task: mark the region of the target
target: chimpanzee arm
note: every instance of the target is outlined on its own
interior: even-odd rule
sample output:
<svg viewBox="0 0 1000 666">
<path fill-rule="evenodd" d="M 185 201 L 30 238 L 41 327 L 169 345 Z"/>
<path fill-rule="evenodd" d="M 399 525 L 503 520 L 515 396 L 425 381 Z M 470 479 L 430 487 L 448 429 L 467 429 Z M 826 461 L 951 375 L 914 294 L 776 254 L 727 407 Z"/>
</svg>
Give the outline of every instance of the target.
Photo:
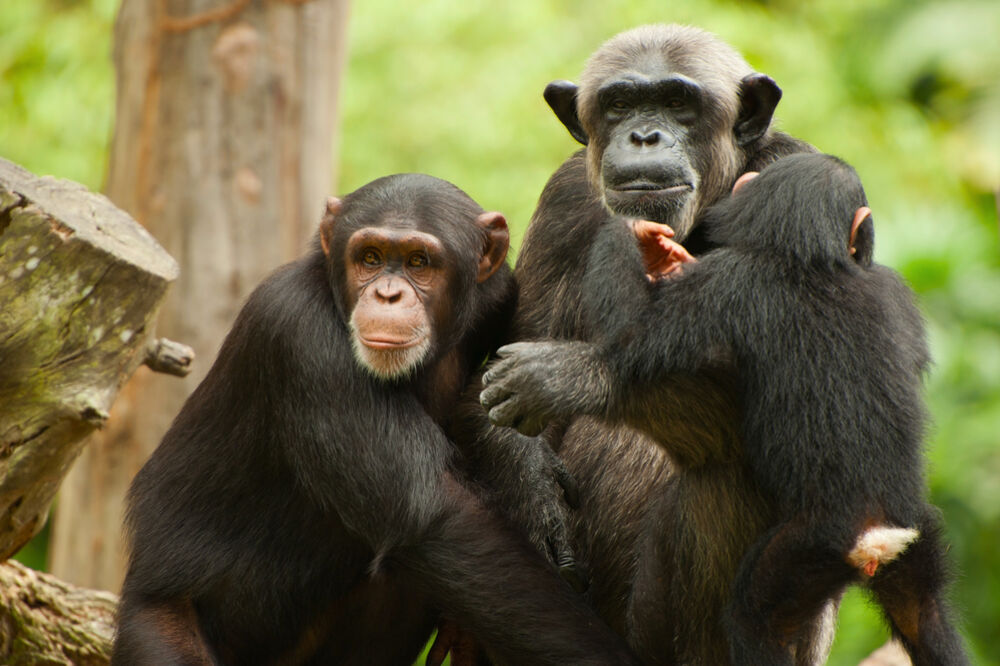
<svg viewBox="0 0 1000 666">
<path fill-rule="evenodd" d="M 579 506 L 578 488 L 575 481 L 553 449 L 548 432 L 539 437 L 528 437 L 511 428 L 500 428 L 492 425 L 480 403 L 481 377 L 477 375 L 470 383 L 449 425 L 448 434 L 463 452 L 473 477 L 488 489 L 490 505 L 497 505 L 508 518 L 525 532 L 534 545 L 556 565 L 561 575 L 581 592 L 586 585 L 578 569 L 570 542 L 568 513 Z"/>
<path fill-rule="evenodd" d="M 659 402 L 657 393 L 671 391 L 670 382 L 662 382 L 664 375 L 692 372 L 726 362 L 727 351 L 724 316 L 712 297 L 717 271 L 724 270 L 711 261 L 706 265 L 692 264 L 682 276 L 649 283 L 633 236 L 621 218 L 614 219 L 594 245 L 584 280 L 586 330 L 591 341 L 518 343 L 500 348 L 499 359 L 484 376 L 485 389 L 480 397 L 494 424 L 515 427 L 525 434 L 536 434 L 554 419 L 586 414 L 646 429 L 651 413 L 647 405 Z"/>
</svg>

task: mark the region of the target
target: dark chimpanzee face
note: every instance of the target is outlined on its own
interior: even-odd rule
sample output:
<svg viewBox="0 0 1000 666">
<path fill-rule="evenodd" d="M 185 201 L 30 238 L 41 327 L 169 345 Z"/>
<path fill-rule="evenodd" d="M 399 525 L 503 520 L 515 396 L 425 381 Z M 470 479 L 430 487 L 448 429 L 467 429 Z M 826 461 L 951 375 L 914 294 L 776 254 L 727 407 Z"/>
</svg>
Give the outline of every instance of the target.
<svg viewBox="0 0 1000 666">
<path fill-rule="evenodd" d="M 385 379 L 403 379 L 453 346 L 468 324 L 467 312 L 476 285 L 488 279 L 503 265 L 509 241 L 505 218 L 499 213 L 483 211 L 470 199 L 451 185 L 424 176 L 399 176 L 377 186 L 375 190 L 388 193 L 392 185 L 392 196 L 360 196 L 362 203 L 345 212 L 345 202 L 330 197 L 320 231 L 320 238 L 338 301 L 351 334 L 356 359 L 375 376 Z"/>
<path fill-rule="evenodd" d="M 620 34 L 605 44 L 588 61 L 579 87 L 567 81 L 552 82 L 545 91 L 546 100 L 574 137 L 587 146 L 588 171 L 592 184 L 611 212 L 671 224 L 681 242 L 689 233 L 700 210 L 725 196 L 746 162 L 744 149 L 766 133 L 781 91 L 768 77 L 755 73 L 733 49 L 709 34 L 691 27 L 647 26 Z"/>
<path fill-rule="evenodd" d="M 696 140 L 690 135 L 702 113 L 703 93 L 697 82 L 659 67 L 647 67 L 645 72 L 631 72 L 609 79 L 597 91 L 597 120 L 602 129 L 605 145 L 600 164 L 605 200 L 610 209 L 637 217 L 673 218 L 693 196 L 699 178 L 684 148 Z"/>
</svg>

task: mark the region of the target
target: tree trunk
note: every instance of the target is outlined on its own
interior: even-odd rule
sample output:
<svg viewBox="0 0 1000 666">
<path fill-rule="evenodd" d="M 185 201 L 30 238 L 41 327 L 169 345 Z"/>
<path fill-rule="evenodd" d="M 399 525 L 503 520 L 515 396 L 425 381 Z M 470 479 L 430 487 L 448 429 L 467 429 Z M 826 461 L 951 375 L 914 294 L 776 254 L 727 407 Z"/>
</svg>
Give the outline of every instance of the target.
<svg viewBox="0 0 1000 666">
<path fill-rule="evenodd" d="M 320 218 L 326 195 L 332 188 L 332 156 L 337 91 L 344 58 L 347 0 L 124 0 L 116 22 L 114 58 L 117 71 L 116 127 L 111 150 L 108 192 L 111 199 L 134 215 L 178 261 L 182 271 L 161 312 L 157 330 L 193 346 L 199 360 L 188 379 L 163 381 L 152 373 L 139 371 L 121 393 L 104 431 L 94 436 L 64 485 L 57 505 L 50 547 L 50 571 L 81 586 L 118 590 L 123 575 L 124 551 L 120 538 L 123 498 L 130 481 L 159 441 L 185 399 L 207 371 L 245 296 L 270 270 L 301 253 Z"/>
<path fill-rule="evenodd" d="M 0 561 L 7 559 L 41 529 L 56 491 L 88 434 L 104 423 L 118 390 L 137 367 L 165 346 L 152 338 L 154 317 L 170 283 L 177 277 L 177 265 L 145 230 L 101 195 L 93 194 L 78 184 L 50 178 L 39 178 L 0 158 L 0 382 Z M 184 357 L 174 373 L 184 373 Z"/>
</svg>

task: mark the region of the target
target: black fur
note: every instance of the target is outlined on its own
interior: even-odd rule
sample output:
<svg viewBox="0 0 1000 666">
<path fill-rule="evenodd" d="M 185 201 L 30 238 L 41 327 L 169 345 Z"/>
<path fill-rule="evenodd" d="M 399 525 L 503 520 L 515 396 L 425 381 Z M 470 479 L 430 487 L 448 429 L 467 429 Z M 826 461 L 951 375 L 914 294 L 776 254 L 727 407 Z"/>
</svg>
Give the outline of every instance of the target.
<svg viewBox="0 0 1000 666">
<path fill-rule="evenodd" d="M 116 664 L 411 664 L 442 615 L 459 622 L 500 661 L 519 664 L 628 663 L 629 653 L 528 543 L 488 509 L 457 470 L 456 449 L 441 429 L 466 379 L 502 335 L 515 294 L 511 271 L 505 266 L 480 285 L 474 280 L 484 237 L 473 222 L 482 209 L 453 185 L 426 176 L 402 175 L 376 181 L 344 198 L 331 257 L 342 257 L 342 242 L 356 229 L 407 220 L 443 241 L 450 256 L 449 330 L 435 332 L 436 343 L 420 370 L 405 380 L 381 381 L 363 369 L 353 356 L 342 291 L 345 284 L 341 262 L 327 260 L 317 240 L 306 256 L 277 270 L 249 298 L 206 378 L 191 396 L 155 453 L 136 478 L 129 494 L 127 524 L 132 544 L 113 659 Z"/>
<path fill-rule="evenodd" d="M 917 528 L 921 536 L 895 560 L 880 567 L 867 584 L 917 666 L 968 663 L 960 639 L 950 620 L 944 590 L 948 576 L 937 511 L 926 502 L 921 452 L 925 418 L 921 377 L 929 362 L 922 321 L 909 290 L 892 270 L 871 263 L 873 232 L 870 217 L 861 224 L 854 256 L 849 253 L 852 218 L 867 199 L 855 172 L 838 159 L 822 155 L 793 155 L 775 162 L 729 199 L 709 210 L 702 225 L 718 248 L 685 267 L 682 276 L 649 284 L 630 230 L 624 225 L 606 226 L 596 239 L 582 286 L 608 302 L 586 301 L 583 316 L 598 343 L 522 343 L 499 351 L 504 360 L 487 374 L 484 398 L 500 423 L 531 423 L 581 412 L 637 428 L 654 438 L 678 464 L 676 485 L 707 484 L 722 496 L 714 502 L 701 492 L 702 506 L 683 506 L 678 522 L 704 511 L 741 534 L 722 540 L 742 543 L 730 589 L 718 598 L 733 664 L 791 664 L 812 660 L 811 637 L 829 604 L 836 603 L 846 585 L 864 578 L 846 559 L 861 533 L 875 525 Z M 723 376 L 738 396 L 742 447 L 727 458 L 692 449 L 671 417 L 677 385 L 695 384 L 704 389 Z M 655 640 L 641 616 L 645 591 L 637 581 L 631 609 L 635 644 Z M 679 560 L 672 586 L 661 587 L 661 595 L 699 580 L 700 561 Z M 684 545 L 667 544 L 652 557 L 690 556 Z M 662 612 L 678 621 L 686 606 L 667 602 Z M 659 647 L 670 656 L 670 634 Z M 732 521 L 742 511 L 747 522 Z"/>
</svg>

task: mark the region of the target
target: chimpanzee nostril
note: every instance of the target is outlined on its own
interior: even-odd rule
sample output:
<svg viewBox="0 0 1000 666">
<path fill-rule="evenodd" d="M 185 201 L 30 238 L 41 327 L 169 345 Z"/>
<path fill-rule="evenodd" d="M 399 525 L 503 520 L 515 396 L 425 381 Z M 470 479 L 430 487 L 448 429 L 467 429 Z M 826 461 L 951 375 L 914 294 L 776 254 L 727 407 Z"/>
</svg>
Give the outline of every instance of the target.
<svg viewBox="0 0 1000 666">
<path fill-rule="evenodd" d="M 640 133 L 636 131 L 632 131 L 630 135 L 630 139 L 631 143 L 637 146 L 642 146 L 644 143 L 644 138 Z"/>
<path fill-rule="evenodd" d="M 630 134 L 630 142 L 637 147 L 657 146 L 662 143 L 668 147 L 673 145 L 672 137 L 659 130 L 653 130 L 648 132 L 632 131 Z"/>
</svg>

